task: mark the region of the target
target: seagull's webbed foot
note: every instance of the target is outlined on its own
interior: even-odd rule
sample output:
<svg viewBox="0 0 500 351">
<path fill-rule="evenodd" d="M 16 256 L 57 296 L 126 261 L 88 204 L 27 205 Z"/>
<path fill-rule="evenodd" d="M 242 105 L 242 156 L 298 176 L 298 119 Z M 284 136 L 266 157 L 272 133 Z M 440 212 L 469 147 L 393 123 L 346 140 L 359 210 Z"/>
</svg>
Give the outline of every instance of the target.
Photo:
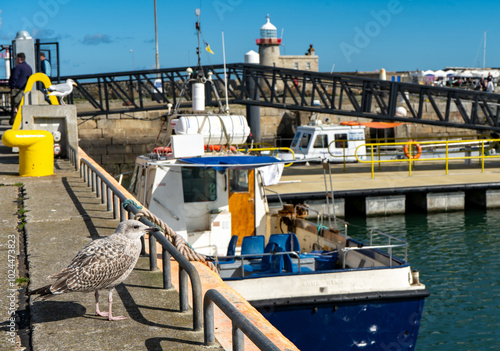
<svg viewBox="0 0 500 351">
<path fill-rule="evenodd" d="M 128 318 L 124 316 L 113 316 L 112 313 L 112 289 L 111 291 L 110 289 L 108 298 L 109 306 L 109 312 L 100 311 L 99 306 L 99 295 L 98 291 L 95 292 L 96 306 L 96 314 L 97 316 L 108 317 L 108 320 L 111 321 L 124 320 Z"/>
</svg>

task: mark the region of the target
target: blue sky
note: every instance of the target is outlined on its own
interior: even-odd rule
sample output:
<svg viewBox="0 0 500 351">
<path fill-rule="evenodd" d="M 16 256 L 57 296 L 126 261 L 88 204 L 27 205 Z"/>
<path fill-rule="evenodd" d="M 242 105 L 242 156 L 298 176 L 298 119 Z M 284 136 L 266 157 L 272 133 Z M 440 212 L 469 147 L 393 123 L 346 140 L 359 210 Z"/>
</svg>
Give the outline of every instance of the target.
<svg viewBox="0 0 500 351">
<path fill-rule="evenodd" d="M 383 68 L 390 70 L 440 69 L 449 66 L 481 67 L 483 62 L 483 36 L 487 30 L 486 67 L 500 67 L 500 27 L 497 23 L 500 13 L 500 2 L 496 0 L 477 1 L 453 0 L 331 0 L 276 0 L 272 1 L 252 0 L 195 0 L 173 1 L 157 0 L 157 8 L 160 68 L 169 68 L 196 64 L 195 8 L 201 8 L 201 23 L 204 40 L 210 44 L 214 55 L 202 51 L 202 63 L 206 65 L 223 63 L 221 33 L 224 32 L 227 63 L 243 62 L 244 54 L 250 50 L 258 51 L 255 41 L 259 36 L 260 27 L 266 22 L 265 15 L 269 14 L 283 41 L 281 55 L 302 55 L 312 43 L 319 58 L 320 71 L 368 71 Z M 61 54 L 61 74 L 66 75 L 124 71 L 133 69 L 149 69 L 155 67 L 154 20 L 154 1 L 26 0 L 21 2 L 5 1 L 0 2 L 0 44 L 9 44 L 19 30 L 28 30 L 34 38 L 59 41 Z"/>
</svg>

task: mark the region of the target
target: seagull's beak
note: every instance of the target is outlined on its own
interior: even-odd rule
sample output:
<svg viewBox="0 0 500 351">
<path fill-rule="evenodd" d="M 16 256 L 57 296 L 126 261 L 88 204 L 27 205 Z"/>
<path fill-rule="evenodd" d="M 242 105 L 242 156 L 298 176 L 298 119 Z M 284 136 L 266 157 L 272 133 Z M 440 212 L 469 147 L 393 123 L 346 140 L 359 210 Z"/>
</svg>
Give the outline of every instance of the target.
<svg viewBox="0 0 500 351">
<path fill-rule="evenodd" d="M 72 83 L 74 84 L 72 85 L 77 86 L 77 83 L 75 82 Z"/>
<path fill-rule="evenodd" d="M 156 227 L 147 227 L 149 228 L 145 229 L 146 233 L 152 233 L 156 231 L 157 230 L 159 229 Z"/>
</svg>

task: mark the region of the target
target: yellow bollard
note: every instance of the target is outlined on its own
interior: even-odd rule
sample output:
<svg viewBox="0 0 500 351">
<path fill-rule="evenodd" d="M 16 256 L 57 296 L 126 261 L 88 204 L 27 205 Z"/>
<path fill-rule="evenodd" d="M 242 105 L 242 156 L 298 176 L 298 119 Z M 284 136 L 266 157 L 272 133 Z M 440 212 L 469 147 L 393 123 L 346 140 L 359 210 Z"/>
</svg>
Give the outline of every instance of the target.
<svg viewBox="0 0 500 351">
<path fill-rule="evenodd" d="M 19 147 L 19 176 L 47 176 L 53 174 L 54 162 L 53 143 L 54 145 L 53 137 L 50 132 L 41 130 L 6 130 L 1 139 L 5 145 L 9 147 Z"/>
<path fill-rule="evenodd" d="M 35 83 L 39 81 L 43 83 L 46 89 L 51 85 L 50 78 L 43 73 L 37 72 L 30 76 L 26 84 L 25 90 L 18 109 L 12 129 L 16 130 L 20 128 L 21 121 L 22 117 L 22 108 L 24 104 L 24 94 L 25 94 L 33 89 Z M 53 96 L 49 96 L 52 105 L 59 105 L 57 97 Z"/>
</svg>

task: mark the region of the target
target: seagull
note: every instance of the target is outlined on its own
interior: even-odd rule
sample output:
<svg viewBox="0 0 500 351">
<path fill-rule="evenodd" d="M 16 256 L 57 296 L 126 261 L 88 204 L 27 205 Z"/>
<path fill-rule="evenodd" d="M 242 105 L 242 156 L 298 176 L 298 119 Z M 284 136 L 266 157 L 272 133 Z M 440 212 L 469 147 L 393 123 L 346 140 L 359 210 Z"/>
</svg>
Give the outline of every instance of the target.
<svg viewBox="0 0 500 351">
<path fill-rule="evenodd" d="M 154 232 L 157 228 L 147 226 L 136 220 L 127 220 L 120 223 L 114 233 L 110 236 L 94 240 L 87 245 L 76 255 L 68 266 L 59 273 L 49 276 L 48 279 L 55 279 L 55 282 L 29 292 L 28 295 L 39 295 L 37 299 L 45 300 L 59 294 L 70 292 L 95 292 L 96 308 L 96 315 L 106 317 L 111 321 L 127 319 L 125 316 L 112 316 L 112 293 L 114 288 L 126 279 L 133 269 L 139 257 L 141 249 L 141 243 L 140 239 L 144 234 Z M 99 311 L 99 290 L 108 290 L 109 312 Z"/>
<path fill-rule="evenodd" d="M 63 99 L 72 92 L 73 88 L 73 84 L 74 86 L 78 85 L 71 79 L 67 79 L 65 83 L 58 84 L 54 85 L 50 85 L 48 89 L 45 90 L 49 93 L 46 95 L 51 96 L 53 96 L 60 97 L 60 101 L 62 105 L 66 105 L 66 104 Z"/>
</svg>

